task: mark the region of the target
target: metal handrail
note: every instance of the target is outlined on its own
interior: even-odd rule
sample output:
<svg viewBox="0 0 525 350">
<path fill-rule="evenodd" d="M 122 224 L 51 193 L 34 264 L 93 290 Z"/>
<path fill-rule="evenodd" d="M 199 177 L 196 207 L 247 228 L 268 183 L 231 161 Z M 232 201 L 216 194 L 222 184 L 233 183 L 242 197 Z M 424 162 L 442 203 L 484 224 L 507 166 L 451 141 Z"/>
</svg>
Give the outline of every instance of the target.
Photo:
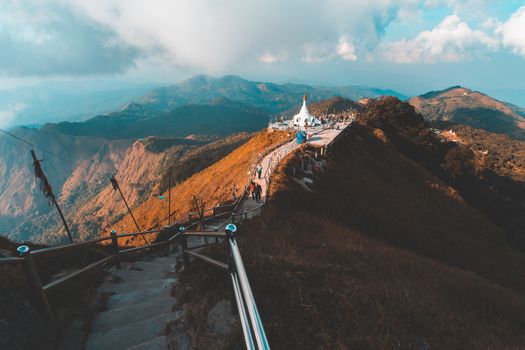
<svg viewBox="0 0 525 350">
<path fill-rule="evenodd" d="M 68 244 L 59 246 L 55 246 L 37 249 L 32 251 L 31 254 L 34 256 L 44 256 L 62 251 L 96 244 L 107 240 L 111 240 L 111 237 L 102 237 L 97 239 L 87 241 Z"/>
<path fill-rule="evenodd" d="M 24 258 L 14 257 L 6 257 L 4 258 L 0 258 L 0 265 L 5 264 L 16 264 L 20 263 L 24 261 Z"/>
<path fill-rule="evenodd" d="M 246 304 L 247 313 L 251 322 L 251 326 L 257 345 L 259 349 L 269 350 L 270 348 L 262 322 L 253 295 L 247 276 L 239 249 L 238 248 L 237 243 L 234 237 L 230 235 L 229 240 L 229 244 L 235 268 L 235 272 L 237 279 L 237 285 L 242 293 L 238 295 L 243 299 Z M 249 349 L 253 348 L 253 342 L 250 343 L 247 339 L 246 344 Z M 242 317 L 241 307 L 239 313 Z M 234 290 L 236 286 L 236 284 L 234 280 Z M 236 291 L 236 299 L 238 292 L 240 291 Z M 247 338 L 245 334 L 245 340 Z"/>
<path fill-rule="evenodd" d="M 46 291 L 75 277 L 80 274 L 100 265 L 101 265 L 114 259 L 116 257 L 112 255 L 92 263 L 88 265 L 81 269 L 76 270 L 73 272 L 67 275 L 57 279 L 43 286 L 42 287 L 44 291 Z"/>
<path fill-rule="evenodd" d="M 241 290 L 240 290 L 238 277 L 236 273 L 230 273 L 231 277 L 236 301 L 242 328 L 246 346 L 248 350 L 256 349 L 255 347 L 251 333 L 250 329 L 250 325 L 249 321 L 243 300 Z"/>
<path fill-rule="evenodd" d="M 117 235 L 117 238 L 121 238 L 125 237 L 134 236 L 145 234 L 148 234 L 159 233 L 163 230 L 157 229 L 153 230 L 149 230 L 141 232 L 136 232 L 120 234 Z"/>
<path fill-rule="evenodd" d="M 248 210 L 240 212 L 241 213 L 232 213 L 232 216 L 243 216 L 248 213 L 250 213 L 257 210 L 262 209 L 262 208 L 264 205 L 264 203 L 262 203 L 262 204 L 258 206 Z"/>
</svg>

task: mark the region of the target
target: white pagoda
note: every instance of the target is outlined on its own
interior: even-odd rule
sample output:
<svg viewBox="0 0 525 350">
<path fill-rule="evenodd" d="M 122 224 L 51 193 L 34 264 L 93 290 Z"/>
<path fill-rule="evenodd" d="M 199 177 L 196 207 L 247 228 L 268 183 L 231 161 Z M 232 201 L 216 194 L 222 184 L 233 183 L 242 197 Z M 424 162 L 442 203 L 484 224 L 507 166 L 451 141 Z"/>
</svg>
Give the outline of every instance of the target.
<svg viewBox="0 0 525 350">
<path fill-rule="evenodd" d="M 303 104 L 301 109 L 300 112 L 293 117 L 293 124 L 294 126 L 298 126 L 302 128 L 306 127 L 319 125 L 321 124 L 320 120 L 310 114 L 306 105 L 307 99 L 306 91 L 303 97 Z"/>
</svg>

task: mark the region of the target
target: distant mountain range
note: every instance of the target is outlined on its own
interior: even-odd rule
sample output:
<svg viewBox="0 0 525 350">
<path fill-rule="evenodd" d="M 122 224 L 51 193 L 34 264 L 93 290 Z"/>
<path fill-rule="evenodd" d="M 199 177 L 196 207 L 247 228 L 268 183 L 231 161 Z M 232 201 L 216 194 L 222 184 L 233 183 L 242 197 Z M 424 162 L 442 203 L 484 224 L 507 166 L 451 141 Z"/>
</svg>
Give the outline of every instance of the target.
<svg viewBox="0 0 525 350">
<path fill-rule="evenodd" d="M 22 126 L 39 126 L 45 123 L 54 123 L 62 121 L 78 122 L 97 115 L 110 113 L 120 110 L 126 110 L 130 104 L 139 104 L 151 112 L 170 111 L 176 107 L 191 104 L 207 104 L 213 99 L 224 98 L 267 110 L 270 113 L 281 113 L 300 103 L 300 98 L 305 90 L 309 92 L 312 102 L 338 95 L 349 98 L 376 97 L 380 95 L 393 95 L 405 100 L 406 96 L 392 90 L 385 90 L 360 86 L 326 87 L 301 83 L 288 83 L 280 84 L 249 81 L 233 75 L 217 78 L 203 75 L 199 75 L 174 85 L 161 87 L 157 84 L 142 84 L 118 82 L 77 81 L 61 82 L 49 82 L 27 87 L 0 90 L 0 127 Z M 131 112 L 137 112 L 133 107 Z"/>
<path fill-rule="evenodd" d="M 375 97 L 383 95 L 393 95 L 402 99 L 406 97 L 394 91 L 354 86 L 328 88 L 288 83 L 281 85 L 272 83 L 252 82 L 233 75 L 217 78 L 200 75 L 175 85 L 156 89 L 139 98 L 118 111 L 98 116 L 79 122 L 66 122 L 47 124 L 42 128 L 76 136 L 93 136 L 113 139 L 140 138 L 151 136 L 169 136 L 184 137 L 191 134 L 200 134 L 204 129 L 208 135 L 224 136 L 233 132 L 254 131 L 263 128 L 271 116 L 300 109 L 302 96 L 306 91 L 311 102 L 329 99 L 335 95 L 355 100 L 367 97 Z"/>
<path fill-rule="evenodd" d="M 201 104 L 217 98 L 225 98 L 268 110 L 271 113 L 280 113 L 296 106 L 300 107 L 302 94 L 306 91 L 311 102 L 320 101 L 337 95 L 351 99 L 356 100 L 366 97 L 377 97 L 383 95 L 391 95 L 403 99 L 407 97 L 395 91 L 357 86 L 331 87 L 315 86 L 291 83 L 279 84 L 263 82 L 253 82 L 234 75 L 217 78 L 202 75 L 198 75 L 193 78 L 171 86 L 156 89 L 142 97 L 137 102 L 154 110 L 170 110 L 177 106 L 189 104 Z"/>
<path fill-rule="evenodd" d="M 153 136 L 185 137 L 196 134 L 211 136 L 224 136 L 237 132 L 260 130 L 266 126 L 268 121 L 268 115 L 266 111 L 246 105 L 242 103 L 225 99 L 219 99 L 206 104 L 198 105 L 192 104 L 175 107 L 169 111 L 153 111 L 147 106 L 134 103 L 128 106 L 125 110 L 107 115 L 95 117 L 83 122 L 64 122 L 56 124 L 45 124 L 42 130 L 52 130 L 73 136 L 91 136 L 112 139 L 129 139 Z"/>
</svg>

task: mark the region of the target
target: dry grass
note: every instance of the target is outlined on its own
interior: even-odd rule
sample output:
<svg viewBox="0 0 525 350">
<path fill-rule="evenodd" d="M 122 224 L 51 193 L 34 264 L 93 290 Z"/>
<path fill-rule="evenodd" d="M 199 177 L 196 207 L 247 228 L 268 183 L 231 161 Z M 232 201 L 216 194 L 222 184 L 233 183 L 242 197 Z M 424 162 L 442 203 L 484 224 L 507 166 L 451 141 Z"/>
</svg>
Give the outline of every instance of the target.
<svg viewBox="0 0 525 350">
<path fill-rule="evenodd" d="M 187 219 L 187 213 L 194 209 L 193 195 L 204 201 L 206 209 L 215 205 L 232 199 L 233 186 L 236 185 L 240 193 L 244 187 L 248 176 L 247 172 L 251 169 L 260 152 L 290 139 L 286 132 L 277 132 L 269 133 L 265 130 L 258 133 L 247 142 L 216 163 L 192 176 L 176 186 L 172 188 L 172 216 L 180 220 Z M 133 211 L 142 229 L 149 229 L 161 227 L 167 223 L 168 193 L 164 192 L 166 200 L 162 201 L 157 198 L 153 198 L 147 201 Z M 134 232 L 136 229 L 129 215 L 112 227 L 119 232 Z M 142 239 L 126 240 L 120 243 L 131 245 L 143 244 Z"/>
<path fill-rule="evenodd" d="M 272 177 L 271 196 L 262 216 L 243 223 L 239 230 L 239 244 L 254 294 L 273 349 L 425 349 L 525 349 L 525 260 L 523 255 L 509 244 L 504 233 L 467 204 L 444 184 L 365 127 L 356 125 L 330 150 L 327 169 L 308 176 L 315 181 L 309 193 L 291 180 L 291 167 L 300 163 L 296 155 L 291 155 Z M 191 299 L 199 311 L 193 318 L 194 325 L 203 325 L 207 310 L 218 297 L 225 297 L 224 289 L 229 287 L 227 277 L 201 263 L 195 263 L 188 273 L 188 280 L 193 286 Z M 195 340 L 205 348 L 210 338 L 197 336 Z M 237 346 L 242 341 L 239 334 Z"/>
<path fill-rule="evenodd" d="M 435 349 L 499 349 L 524 347 L 525 305 L 523 297 L 470 272 L 454 268 L 369 238 L 364 235 L 328 219 L 301 213 L 284 216 L 270 209 L 263 217 L 242 228 L 240 245 L 254 293 L 273 348 L 278 349 L 422 349 L 424 343 Z"/>
</svg>

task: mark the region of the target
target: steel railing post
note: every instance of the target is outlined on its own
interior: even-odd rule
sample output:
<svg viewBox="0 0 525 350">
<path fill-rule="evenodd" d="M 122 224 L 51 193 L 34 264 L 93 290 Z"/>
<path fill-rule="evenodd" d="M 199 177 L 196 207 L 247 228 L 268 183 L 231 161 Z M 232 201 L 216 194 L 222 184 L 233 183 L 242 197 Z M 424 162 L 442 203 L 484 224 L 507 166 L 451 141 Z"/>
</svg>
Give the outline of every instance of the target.
<svg viewBox="0 0 525 350">
<path fill-rule="evenodd" d="M 235 274 L 235 264 L 233 260 L 233 256 L 231 251 L 230 240 L 232 239 L 233 235 L 233 234 L 232 230 L 228 229 L 229 224 L 225 230 L 226 235 L 226 239 L 228 243 L 227 246 L 228 246 L 227 251 L 227 256 L 228 270 L 231 275 Z M 235 305 L 237 305 L 236 295 L 232 285 L 232 289 L 230 297 L 231 300 L 230 303 L 232 315 L 236 313 L 236 310 Z"/>
<path fill-rule="evenodd" d="M 23 245 L 16 248 L 19 255 L 24 258 L 24 266 L 26 274 L 31 285 L 37 297 L 42 305 L 44 313 L 47 319 L 51 322 L 56 326 L 54 316 L 47 297 L 46 293 L 43 288 L 41 280 L 29 247 L 25 245 Z"/>
<path fill-rule="evenodd" d="M 120 251 L 118 243 L 117 232 L 116 230 L 112 230 L 110 233 L 111 237 L 113 254 L 115 255 L 117 269 L 121 269 L 120 258 Z"/>
</svg>

